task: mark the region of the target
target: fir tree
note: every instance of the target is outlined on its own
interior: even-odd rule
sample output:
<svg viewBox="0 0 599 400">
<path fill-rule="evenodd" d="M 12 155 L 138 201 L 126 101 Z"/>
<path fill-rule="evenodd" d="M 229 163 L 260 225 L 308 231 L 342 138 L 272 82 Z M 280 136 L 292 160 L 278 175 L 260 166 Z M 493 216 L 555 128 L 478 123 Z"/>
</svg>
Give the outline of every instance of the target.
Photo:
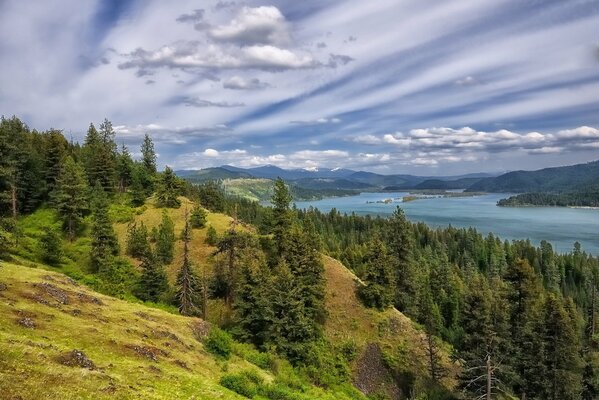
<svg viewBox="0 0 599 400">
<path fill-rule="evenodd" d="M 204 208 L 197 204 L 196 204 L 193 209 L 190 216 L 190 224 L 191 228 L 201 228 L 205 227 L 207 220 L 207 213 Z"/>
<path fill-rule="evenodd" d="M 141 146 L 142 162 L 143 167 L 150 177 L 151 176 L 155 175 L 157 171 L 156 166 L 156 155 L 153 142 L 149 135 L 145 133 L 144 138 Z"/>
<path fill-rule="evenodd" d="M 545 327 L 543 340 L 544 344 L 547 379 L 546 399 L 553 400 L 570 400 L 577 399 L 581 389 L 581 363 L 578 350 L 578 338 L 572 320 L 564 308 L 561 300 L 556 294 L 550 293 L 545 301 L 544 308 Z"/>
<path fill-rule="evenodd" d="M 93 270 L 98 271 L 102 264 L 112 257 L 117 255 L 119 250 L 117 238 L 108 215 L 108 203 L 106 195 L 99 182 L 97 182 L 92 195 L 92 226 L 91 261 Z"/>
<path fill-rule="evenodd" d="M 389 255 L 386 247 L 379 237 L 374 237 L 367 245 L 366 253 L 363 264 L 366 271 L 364 275 L 364 285 L 359 287 L 359 293 L 360 297 L 366 306 L 381 309 L 387 308 L 393 304 L 395 289 L 394 291 L 395 280 Z"/>
<path fill-rule="evenodd" d="M 209 226 L 206 233 L 206 237 L 205 241 L 207 245 L 215 246 L 218 242 L 218 236 L 216 231 L 214 227 L 213 226 Z"/>
<path fill-rule="evenodd" d="M 159 178 L 156 192 L 157 204 L 158 207 L 178 208 L 180 206 L 180 202 L 177 198 L 179 194 L 180 186 L 176 176 L 171 168 L 167 166 Z"/>
<path fill-rule="evenodd" d="M 137 207 L 143 205 L 148 197 L 151 193 L 153 185 L 153 177 L 149 175 L 141 163 L 134 163 L 133 166 L 130 190 L 131 196 L 131 202 L 133 206 Z"/>
<path fill-rule="evenodd" d="M 174 252 L 174 247 L 176 238 L 174 231 L 174 225 L 172 220 L 165 211 L 162 214 L 162 219 L 157 231 L 156 244 L 156 256 L 159 262 L 165 265 L 172 263 Z"/>
<path fill-rule="evenodd" d="M 176 296 L 178 304 L 179 312 L 183 315 L 197 315 L 199 311 L 206 308 L 200 305 L 203 298 L 202 294 L 203 286 L 199 279 L 196 275 L 190 260 L 189 253 L 189 243 L 191 239 L 191 234 L 189 222 L 186 214 L 185 225 L 182 236 L 183 244 L 183 260 L 182 265 L 178 273 L 176 282 L 177 288 Z"/>
<path fill-rule="evenodd" d="M 168 289 L 168 279 L 164 267 L 153 253 L 149 253 L 142 261 L 141 266 L 142 272 L 138 286 L 136 296 L 142 300 L 156 302 L 160 301 Z"/>
<path fill-rule="evenodd" d="M 84 175 L 83 168 L 78 164 L 74 162 L 71 156 L 67 156 L 62 164 L 58 177 L 56 181 L 55 190 L 52 194 L 53 201 L 63 222 L 63 227 L 68 234 L 69 240 L 73 241 L 77 233 L 81 228 L 83 224 L 83 215 L 88 211 L 87 197 L 88 187 Z"/>
<path fill-rule="evenodd" d="M 134 221 L 128 228 L 127 244 L 126 253 L 132 257 L 136 258 L 141 259 L 148 255 L 152 251 L 148 239 L 148 231 L 145 225 L 142 221 L 139 226 Z"/>
<path fill-rule="evenodd" d="M 397 285 L 396 304 L 400 310 L 413 314 L 415 311 L 414 299 L 416 298 L 417 284 L 417 279 L 412 257 L 413 247 L 413 242 L 410 223 L 408 222 L 402 209 L 397 207 L 389 221 L 388 228 L 386 232 L 386 241 L 389 245 L 389 250 L 394 262 L 396 271 Z"/>
<path fill-rule="evenodd" d="M 48 227 L 44 229 L 44 233 L 40 239 L 40 246 L 42 254 L 42 260 L 46 263 L 50 265 L 55 266 L 59 264 L 61 260 L 63 252 L 61 239 L 58 233 L 53 229 Z"/>
<path fill-rule="evenodd" d="M 281 178 L 277 178 L 274 184 L 274 192 L 271 201 L 273 206 L 272 217 L 272 231 L 278 256 L 281 257 L 286 249 L 288 244 L 288 236 L 292 223 L 292 216 L 290 208 L 290 204 L 292 199 L 287 186 Z"/>
<path fill-rule="evenodd" d="M 124 143 L 123 143 L 119 154 L 117 160 L 117 176 L 118 180 L 119 190 L 122 193 L 126 192 L 130 185 L 132 184 L 134 163 L 128 150 Z"/>
</svg>

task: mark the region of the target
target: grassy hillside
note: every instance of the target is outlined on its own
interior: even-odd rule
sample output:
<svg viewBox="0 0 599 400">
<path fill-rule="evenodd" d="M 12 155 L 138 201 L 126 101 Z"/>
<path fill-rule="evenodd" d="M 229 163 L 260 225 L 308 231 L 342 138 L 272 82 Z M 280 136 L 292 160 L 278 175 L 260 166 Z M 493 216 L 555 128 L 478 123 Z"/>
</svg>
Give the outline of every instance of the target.
<svg viewBox="0 0 599 400">
<path fill-rule="evenodd" d="M 80 239 L 72 244 L 64 242 L 65 254 L 59 266 L 51 267 L 44 265 L 36 254 L 36 241 L 42 226 L 55 224 L 55 216 L 49 210 L 41 210 L 21 221 L 23 232 L 21 254 L 14 256 L 15 263 L 2 265 L 0 271 L 0 399 L 131 398 L 158 399 L 164 398 L 230 399 L 241 398 L 218 384 L 222 376 L 248 370 L 256 370 L 267 384 L 293 378 L 295 371 L 289 367 L 275 369 L 279 374 L 262 370 L 246 361 L 248 346 L 238 345 L 237 355 L 229 361 L 219 360 L 207 352 L 197 332 L 206 332 L 208 324 L 196 318 L 183 317 L 136 302 L 128 302 L 101 295 L 56 271 L 65 272 L 82 282 L 94 284 L 93 277 L 87 270 L 89 239 Z M 427 366 L 423 330 L 394 308 L 383 312 L 365 308 L 355 296 L 357 277 L 336 260 L 325 256 L 327 321 L 324 335 L 334 347 L 334 351 L 349 360 L 353 384 L 366 394 L 386 393 L 393 398 L 405 398 L 412 388 L 427 385 Z M 177 235 L 183 229 L 185 212 L 191 209 L 193 203 L 182 197 L 180 209 L 158 209 L 151 200 L 138 209 L 113 204 L 111 213 L 124 257 L 128 223 L 141 221 L 150 229 L 159 224 L 164 211 L 174 222 Z M 212 248 L 204 242 L 207 228 L 193 230 L 190 246 L 192 261 L 200 274 L 212 274 Z M 306 384 L 305 377 L 300 389 L 307 397 L 292 398 L 348 398 L 346 392 L 333 394 Z M 210 300 L 208 323 L 219 324 L 228 318 L 222 300 Z M 232 219 L 224 214 L 208 213 L 208 224 L 221 234 L 229 227 Z M 166 269 L 172 284 L 182 260 L 182 241 L 176 241 L 174 261 Z M 448 388 L 453 386 L 454 368 L 448 358 L 449 351 L 443 345 L 442 362 L 449 373 L 444 383 Z M 72 361 L 86 363 L 71 354 L 73 350 L 80 350 L 95 364 L 93 368 L 63 365 Z M 253 231 L 249 225 L 240 228 Z M 284 390 L 292 390 L 282 383 Z M 136 266 L 137 260 L 129 259 Z"/>
</svg>

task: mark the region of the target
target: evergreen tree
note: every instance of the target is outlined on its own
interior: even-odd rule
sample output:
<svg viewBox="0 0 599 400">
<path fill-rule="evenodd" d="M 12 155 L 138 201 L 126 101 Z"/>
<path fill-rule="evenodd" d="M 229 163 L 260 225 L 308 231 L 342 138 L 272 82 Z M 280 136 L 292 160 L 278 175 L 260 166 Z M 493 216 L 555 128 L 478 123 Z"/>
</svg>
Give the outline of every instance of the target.
<svg viewBox="0 0 599 400">
<path fill-rule="evenodd" d="M 547 297 L 544 306 L 545 329 L 543 338 L 544 342 L 545 357 L 547 378 L 546 399 L 553 400 L 572 400 L 578 398 L 581 388 L 581 361 L 579 357 L 578 338 L 572 320 L 564 308 L 561 299 L 555 294 L 551 293 Z"/>
<path fill-rule="evenodd" d="M 292 223 L 292 216 L 290 208 L 290 204 L 292 199 L 287 186 L 281 178 L 277 178 L 274 184 L 274 192 L 271 201 L 273 207 L 272 216 L 272 231 L 278 256 L 281 257 L 288 246 L 288 236 Z"/>
<path fill-rule="evenodd" d="M 145 133 L 141 148 L 142 160 L 142 164 L 145 170 L 149 176 L 153 176 L 157 173 L 156 162 L 156 155 L 153 142 L 149 135 Z"/>
<path fill-rule="evenodd" d="M 136 293 L 137 297 L 144 301 L 149 301 L 156 302 L 160 301 L 168 289 L 168 279 L 164 267 L 153 253 L 149 253 L 142 261 L 141 266 L 142 272 Z"/>
<path fill-rule="evenodd" d="M 81 228 L 83 224 L 83 217 L 88 208 L 87 200 L 86 196 L 88 191 L 88 187 L 84 175 L 83 168 L 73 160 L 71 156 L 67 156 L 64 160 L 59 174 L 57 178 L 54 192 L 52 193 L 53 201 L 62 220 L 64 228 L 68 234 L 69 240 L 73 241 L 77 233 Z"/>
<path fill-rule="evenodd" d="M 270 337 L 276 348 L 279 353 L 285 356 L 293 362 L 300 362 L 306 355 L 306 344 L 310 342 L 315 336 L 312 323 L 307 316 L 300 286 L 291 272 L 285 261 L 282 261 L 278 266 L 272 286 L 272 322 L 270 326 Z"/>
<path fill-rule="evenodd" d="M 388 227 L 386 231 L 386 240 L 395 265 L 397 283 L 396 304 L 399 309 L 413 315 L 415 311 L 414 299 L 416 298 L 417 284 L 417 279 L 413 264 L 412 254 L 413 248 L 413 242 L 410 224 L 405 217 L 403 210 L 398 206 L 389 220 Z"/>
<path fill-rule="evenodd" d="M 158 182 L 156 194 L 157 202 L 157 207 L 179 208 L 180 202 L 177 197 L 178 197 L 180 189 L 180 185 L 173 171 L 170 167 L 166 166 L 165 171 L 161 175 Z"/>
<path fill-rule="evenodd" d="M 190 216 L 190 224 L 191 228 L 201 228 L 205 227 L 207 220 L 207 213 L 204 208 L 197 204 L 196 204 L 193 209 Z"/>
<path fill-rule="evenodd" d="M 164 210 L 162 214 L 162 219 L 157 231 L 156 244 L 156 255 L 157 259 L 161 264 L 166 265 L 170 264 L 173 260 L 175 240 L 174 225 L 172 220 Z"/>
<path fill-rule="evenodd" d="M 189 222 L 186 215 L 185 225 L 182 236 L 184 246 L 183 251 L 183 260 L 182 265 L 178 273 L 176 282 L 177 288 L 176 296 L 178 304 L 179 312 L 183 315 L 197 315 L 199 311 L 206 308 L 200 305 L 204 297 L 202 295 L 203 286 L 199 279 L 196 275 L 190 260 L 189 253 L 189 243 L 191 239 L 191 234 Z"/>
<path fill-rule="evenodd" d="M 102 131 L 98 132 L 93 124 L 90 124 L 85 140 L 83 149 L 85 164 L 85 168 L 90 185 L 94 185 L 96 182 L 100 182 L 102 189 L 109 193 L 114 189 L 116 145 L 113 138 L 112 126 L 104 122 L 101 127 Z"/>
<path fill-rule="evenodd" d="M 148 232 L 146 227 L 142 221 L 138 227 L 134 221 L 128 228 L 127 244 L 126 253 L 132 257 L 142 259 L 148 255 L 152 251 L 148 239 Z"/>
<path fill-rule="evenodd" d="M 151 194 L 153 185 L 153 178 L 145 169 L 141 163 L 134 163 L 133 166 L 132 173 L 130 190 L 131 196 L 131 202 L 133 206 L 137 207 L 143 205 L 150 194 Z"/>
<path fill-rule="evenodd" d="M 118 179 L 119 191 L 122 193 L 126 192 L 130 185 L 132 184 L 134 163 L 128 150 L 124 143 L 123 143 L 119 154 L 117 160 L 117 175 Z"/>
<path fill-rule="evenodd" d="M 242 340 L 251 342 L 259 348 L 263 348 L 270 339 L 270 328 L 273 318 L 271 303 L 272 279 L 264 262 L 257 268 L 253 268 L 250 263 L 244 263 L 240 269 L 238 289 L 234 306 L 236 327 Z"/>
<path fill-rule="evenodd" d="M 54 130 L 50 130 L 44 134 L 44 160 L 45 180 L 46 190 L 50 193 L 55 189 L 60 173 L 62 169 L 63 161 L 67 154 L 68 143 L 60 131 Z"/>
<path fill-rule="evenodd" d="M 207 245 L 215 246 L 218 242 L 219 241 L 217 233 L 214 227 L 213 226 L 209 226 L 206 233 L 206 237 L 205 241 Z"/>
<path fill-rule="evenodd" d="M 117 238 L 108 215 L 108 203 L 106 195 L 100 183 L 101 182 L 97 182 L 92 194 L 92 228 L 91 259 L 92 269 L 97 272 L 103 263 L 108 262 L 111 257 L 117 255 L 119 250 Z"/>
<path fill-rule="evenodd" d="M 24 165 L 27 163 L 27 148 L 25 135 L 28 130 L 26 126 L 17 118 L 13 117 L 9 119 L 0 118 L 0 204 L 4 204 L 0 209 L 8 211 L 15 220 L 19 211 L 19 197 L 23 182 Z"/>
<path fill-rule="evenodd" d="M 50 228 L 45 228 L 42 236 L 40 239 L 40 246 L 42 254 L 42 260 L 46 263 L 53 266 L 57 266 L 60 262 L 63 254 L 62 248 L 62 244 L 61 239 L 59 235 L 54 229 Z"/>
<path fill-rule="evenodd" d="M 375 236 L 367 245 L 366 254 L 364 258 L 364 267 L 366 271 L 364 275 L 364 285 L 359 287 L 359 295 L 366 306 L 381 309 L 387 308 L 393 304 L 395 289 L 394 291 L 395 279 L 392 268 L 390 256 L 386 247 L 379 237 Z"/>
</svg>

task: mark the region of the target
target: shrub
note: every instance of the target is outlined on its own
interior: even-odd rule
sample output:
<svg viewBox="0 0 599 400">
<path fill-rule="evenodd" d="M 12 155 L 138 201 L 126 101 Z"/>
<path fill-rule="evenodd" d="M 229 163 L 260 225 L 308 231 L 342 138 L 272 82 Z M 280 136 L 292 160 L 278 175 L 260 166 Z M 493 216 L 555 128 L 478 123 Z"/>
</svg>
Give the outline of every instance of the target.
<svg viewBox="0 0 599 400">
<path fill-rule="evenodd" d="M 207 231 L 206 238 L 205 240 L 206 244 L 213 246 L 217 244 L 218 240 L 217 232 L 216 231 L 214 227 L 210 226 L 209 226 Z"/>
<path fill-rule="evenodd" d="M 242 343 L 235 343 L 233 347 L 233 352 L 240 357 L 262 369 L 266 370 L 270 370 L 272 372 L 276 372 L 277 368 L 277 362 L 276 358 L 272 354 L 264 352 L 259 351 L 250 344 Z"/>
<path fill-rule="evenodd" d="M 229 359 L 232 351 L 233 341 L 230 335 L 226 332 L 216 327 L 212 327 L 209 333 L 204 342 L 205 349 L 220 358 Z"/>
<path fill-rule="evenodd" d="M 39 242 L 41 251 L 42 259 L 44 262 L 50 265 L 55 266 L 59 264 L 63 253 L 62 246 L 62 242 L 60 236 L 57 231 L 51 228 L 45 228 L 44 232 Z"/>
<path fill-rule="evenodd" d="M 252 398 L 257 394 L 258 390 L 258 386 L 244 374 L 224 374 L 220 380 L 220 385 L 240 395 L 248 398 Z"/>
</svg>

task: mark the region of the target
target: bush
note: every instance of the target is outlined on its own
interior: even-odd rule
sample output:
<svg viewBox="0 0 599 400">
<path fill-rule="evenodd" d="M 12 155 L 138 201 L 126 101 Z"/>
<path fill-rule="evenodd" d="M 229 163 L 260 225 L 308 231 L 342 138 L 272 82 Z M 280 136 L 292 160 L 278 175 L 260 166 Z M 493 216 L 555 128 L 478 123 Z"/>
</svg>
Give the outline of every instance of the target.
<svg viewBox="0 0 599 400">
<path fill-rule="evenodd" d="M 230 335 L 226 332 L 216 327 L 212 327 L 209 333 L 204 342 L 205 349 L 220 358 L 229 359 L 232 351 L 233 341 Z"/>
<path fill-rule="evenodd" d="M 259 393 L 260 395 L 267 398 L 271 400 L 303 400 L 305 397 L 293 392 L 290 388 L 280 384 L 270 384 L 259 387 Z"/>
<path fill-rule="evenodd" d="M 276 373 L 277 367 L 277 362 L 276 358 L 272 354 L 261 352 L 254 348 L 251 344 L 241 343 L 234 343 L 233 348 L 233 353 L 251 363 L 262 369 L 271 371 Z"/>
<path fill-rule="evenodd" d="M 253 398 L 258 392 L 258 385 L 254 382 L 247 376 L 244 374 L 224 374 L 220 380 L 220 385 L 242 396 L 249 398 Z"/>
<path fill-rule="evenodd" d="M 217 244 L 218 240 L 218 236 L 216 231 L 214 227 L 210 226 L 209 225 L 207 232 L 205 242 L 209 245 L 214 246 Z"/>
</svg>

